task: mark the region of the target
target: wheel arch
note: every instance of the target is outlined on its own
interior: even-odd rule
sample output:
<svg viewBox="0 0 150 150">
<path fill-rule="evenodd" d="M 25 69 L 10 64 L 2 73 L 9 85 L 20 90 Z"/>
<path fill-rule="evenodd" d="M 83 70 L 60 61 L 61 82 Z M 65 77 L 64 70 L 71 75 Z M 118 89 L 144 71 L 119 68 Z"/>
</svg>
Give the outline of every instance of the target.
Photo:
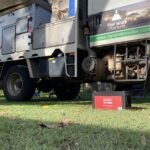
<svg viewBox="0 0 150 150">
<path fill-rule="evenodd" d="M 5 62 L 1 63 L 0 77 L 0 80 L 3 80 L 4 77 L 6 72 L 8 69 L 9 68 L 13 66 L 19 66 L 26 67 L 27 69 L 27 64 L 25 60 L 21 60 L 19 61 L 13 61 Z"/>
<path fill-rule="evenodd" d="M 17 64 L 15 65 L 8 65 L 6 69 L 3 77 L 2 84 L 3 91 L 5 96 L 8 101 L 27 101 L 31 99 L 35 90 L 36 85 L 36 81 L 30 78 L 29 72 L 26 66 L 22 64 Z M 9 67 L 11 68 L 8 68 Z"/>
</svg>

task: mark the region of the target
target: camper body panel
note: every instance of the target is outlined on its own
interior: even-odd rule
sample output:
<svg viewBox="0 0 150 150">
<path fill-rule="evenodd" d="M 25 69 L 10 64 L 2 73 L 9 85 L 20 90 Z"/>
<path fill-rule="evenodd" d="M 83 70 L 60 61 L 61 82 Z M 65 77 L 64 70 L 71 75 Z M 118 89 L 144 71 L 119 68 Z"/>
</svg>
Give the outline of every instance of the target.
<svg viewBox="0 0 150 150">
<path fill-rule="evenodd" d="M 21 57 L 25 58 L 25 54 L 27 50 L 28 51 L 32 50 L 32 32 L 35 26 L 40 26 L 38 25 L 44 24 L 50 21 L 51 13 L 39 6 L 34 4 L 31 5 L 24 8 L 22 8 L 11 13 L 0 17 L 0 51 L 1 51 L 0 55 L 1 61 L 7 61 L 8 58 L 12 58 L 10 59 L 15 60 L 19 59 L 19 57 Z"/>
<path fill-rule="evenodd" d="M 25 4 L 25 7 L 14 11 L 10 14 L 9 13 L 5 15 L 0 17 L 2 20 L 6 20 L 6 22 L 1 24 L 0 29 L 0 34 L 2 34 L 0 41 L 1 45 L 1 51 L 0 58 L 1 62 L 11 61 L 15 61 L 19 60 L 26 59 L 33 61 L 35 61 L 31 59 L 45 57 L 46 60 L 50 57 L 53 57 L 52 54 L 59 50 L 61 51 L 66 58 L 69 53 L 72 53 L 74 58 L 74 62 L 70 68 L 73 68 L 73 73 L 72 77 L 78 77 L 77 69 L 77 65 L 78 35 L 77 31 L 78 29 L 78 13 L 77 9 L 78 1 L 76 0 L 66 0 L 63 5 L 56 5 L 58 12 L 62 11 L 62 13 L 58 15 L 56 11 L 54 15 L 52 12 L 47 10 L 47 6 L 44 10 L 43 5 L 38 5 L 41 3 L 34 3 L 27 6 Z M 66 68 L 66 76 L 71 77 L 68 73 Z M 52 9 L 56 9 L 52 7 Z M 4 33 L 6 33 L 4 37 Z M 37 76 L 39 75 L 34 75 Z"/>
</svg>

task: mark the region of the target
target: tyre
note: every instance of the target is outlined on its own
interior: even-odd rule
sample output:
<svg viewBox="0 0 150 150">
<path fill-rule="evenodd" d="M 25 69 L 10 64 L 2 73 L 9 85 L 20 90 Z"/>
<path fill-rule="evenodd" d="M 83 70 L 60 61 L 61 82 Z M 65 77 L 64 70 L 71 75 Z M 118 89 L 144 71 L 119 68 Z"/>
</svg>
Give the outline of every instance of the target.
<svg viewBox="0 0 150 150">
<path fill-rule="evenodd" d="M 6 71 L 3 80 L 3 88 L 4 94 L 8 101 L 29 101 L 32 97 L 35 90 L 35 82 L 34 80 L 30 78 L 29 73 L 26 67 L 22 66 L 12 66 Z"/>
<path fill-rule="evenodd" d="M 57 83 L 54 87 L 54 91 L 58 99 L 59 98 L 61 100 L 72 100 L 76 98 L 80 91 L 80 84 L 76 83 L 59 83 L 58 85 Z"/>
</svg>

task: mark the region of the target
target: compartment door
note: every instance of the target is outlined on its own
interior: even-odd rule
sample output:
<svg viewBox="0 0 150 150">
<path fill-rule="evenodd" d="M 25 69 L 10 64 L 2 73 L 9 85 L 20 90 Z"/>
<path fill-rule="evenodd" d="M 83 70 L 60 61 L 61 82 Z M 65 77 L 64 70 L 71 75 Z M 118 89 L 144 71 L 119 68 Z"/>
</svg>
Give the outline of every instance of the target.
<svg viewBox="0 0 150 150">
<path fill-rule="evenodd" d="M 3 29 L 2 34 L 2 53 L 3 55 L 8 54 L 14 53 L 15 51 L 15 25 L 13 26 L 11 26 Z"/>
<path fill-rule="evenodd" d="M 56 24 L 48 24 L 45 26 L 43 26 L 34 30 L 33 35 L 33 49 L 37 49 L 51 47 L 65 45 L 75 43 L 75 21 L 71 20 L 73 21 L 60 22 Z"/>
<path fill-rule="evenodd" d="M 16 51 L 19 52 L 24 51 L 31 50 L 31 40 L 30 36 L 31 38 L 31 33 L 25 33 L 23 34 L 17 35 L 16 38 Z"/>
</svg>

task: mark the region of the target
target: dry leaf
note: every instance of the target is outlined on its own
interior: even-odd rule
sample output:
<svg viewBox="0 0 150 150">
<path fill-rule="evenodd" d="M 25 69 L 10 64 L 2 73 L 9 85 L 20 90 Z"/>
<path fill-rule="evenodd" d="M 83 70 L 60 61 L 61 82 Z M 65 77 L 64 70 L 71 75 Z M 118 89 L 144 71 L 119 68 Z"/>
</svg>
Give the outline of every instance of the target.
<svg viewBox="0 0 150 150">
<path fill-rule="evenodd" d="M 58 128 L 59 127 L 58 124 L 49 125 L 45 124 L 40 124 L 41 129 L 42 128 L 46 128 L 51 129 Z"/>
<path fill-rule="evenodd" d="M 65 119 L 60 122 L 56 124 L 50 124 L 52 125 L 44 124 L 43 124 L 38 125 L 42 128 L 54 129 L 57 128 L 62 128 L 71 124 L 72 123 L 69 119 Z"/>
</svg>

